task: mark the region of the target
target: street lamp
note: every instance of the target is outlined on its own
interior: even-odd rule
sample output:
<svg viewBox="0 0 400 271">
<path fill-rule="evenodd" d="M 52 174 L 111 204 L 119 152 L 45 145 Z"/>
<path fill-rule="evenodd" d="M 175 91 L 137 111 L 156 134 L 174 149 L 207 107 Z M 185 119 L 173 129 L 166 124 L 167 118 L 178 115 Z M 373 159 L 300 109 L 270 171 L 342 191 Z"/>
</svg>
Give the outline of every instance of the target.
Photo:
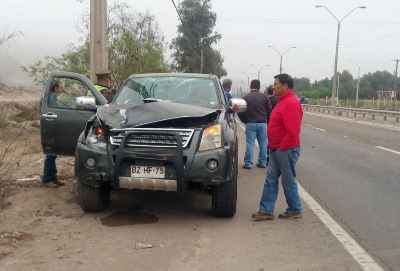
<svg viewBox="0 0 400 271">
<path fill-rule="evenodd" d="M 357 82 L 356 95 L 356 99 L 355 106 L 358 107 L 358 99 L 359 91 L 360 75 L 360 66 L 353 60 L 350 61 L 356 64 L 354 65 L 357 65 L 358 69 L 358 78 Z"/>
<path fill-rule="evenodd" d="M 358 6 L 354 8 L 345 16 L 340 20 L 338 20 L 336 16 L 325 6 L 319 5 L 314 6 L 317 8 L 325 8 L 334 18 L 338 23 L 337 37 L 336 44 L 335 62 L 334 67 L 334 75 L 332 88 L 332 92 L 331 105 L 334 106 L 335 95 L 337 76 L 337 69 L 338 57 L 339 39 L 340 27 L 340 23 L 355 10 L 359 8 L 366 8 L 366 6 Z"/>
<path fill-rule="evenodd" d="M 268 65 L 263 66 L 261 69 L 259 69 L 253 64 L 250 65 L 253 66 L 258 72 L 258 80 L 260 80 L 260 74 L 261 70 L 265 68 L 266 66 L 270 66 Z"/>
<path fill-rule="evenodd" d="M 268 48 L 273 48 L 280 56 L 280 68 L 279 72 L 281 75 L 282 71 L 282 58 L 284 54 L 286 54 L 289 50 L 293 48 L 293 49 L 297 47 L 292 46 L 294 47 L 290 47 L 282 54 L 273 46 L 268 46 Z"/>
<path fill-rule="evenodd" d="M 247 83 L 247 88 L 249 88 L 250 82 L 249 80 L 250 76 L 256 73 L 249 74 L 251 75 L 249 76 L 248 74 L 244 72 L 241 72 L 247 77 L 248 85 Z"/>
</svg>

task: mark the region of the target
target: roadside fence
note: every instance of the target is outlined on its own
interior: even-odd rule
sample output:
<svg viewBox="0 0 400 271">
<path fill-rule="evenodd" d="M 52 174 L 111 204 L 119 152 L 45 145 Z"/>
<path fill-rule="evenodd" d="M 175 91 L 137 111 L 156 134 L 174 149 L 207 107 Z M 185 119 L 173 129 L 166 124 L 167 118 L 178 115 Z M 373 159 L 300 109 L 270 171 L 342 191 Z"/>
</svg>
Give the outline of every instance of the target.
<svg viewBox="0 0 400 271">
<path fill-rule="evenodd" d="M 340 116 L 344 115 L 349 116 L 351 115 L 355 117 L 360 116 L 364 118 L 369 115 L 373 121 L 375 119 L 378 117 L 382 118 L 385 122 L 388 118 L 394 119 L 398 124 L 400 120 L 400 111 L 377 110 L 371 109 L 356 108 L 346 107 L 339 107 L 327 106 L 317 105 L 303 104 L 303 110 L 307 111 L 323 113 L 332 114 Z"/>
</svg>

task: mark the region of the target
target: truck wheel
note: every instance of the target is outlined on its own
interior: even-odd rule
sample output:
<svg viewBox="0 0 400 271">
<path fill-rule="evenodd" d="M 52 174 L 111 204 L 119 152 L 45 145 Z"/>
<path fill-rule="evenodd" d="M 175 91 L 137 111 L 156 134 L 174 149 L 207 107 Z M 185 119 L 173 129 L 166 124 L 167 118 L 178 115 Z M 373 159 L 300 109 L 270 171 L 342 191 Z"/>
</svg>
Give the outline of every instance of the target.
<svg viewBox="0 0 400 271">
<path fill-rule="evenodd" d="M 213 187 L 212 192 L 212 212 L 214 216 L 221 217 L 232 217 L 236 214 L 237 192 L 237 176 L 235 173 L 230 181 L 229 181 Z M 233 171 L 236 172 L 236 169 Z"/>
<path fill-rule="evenodd" d="M 110 197 L 110 188 L 105 186 L 96 187 L 84 184 L 83 182 L 78 180 L 78 196 L 80 205 L 84 212 L 100 212 L 104 211 L 107 207 L 109 203 Z"/>
</svg>

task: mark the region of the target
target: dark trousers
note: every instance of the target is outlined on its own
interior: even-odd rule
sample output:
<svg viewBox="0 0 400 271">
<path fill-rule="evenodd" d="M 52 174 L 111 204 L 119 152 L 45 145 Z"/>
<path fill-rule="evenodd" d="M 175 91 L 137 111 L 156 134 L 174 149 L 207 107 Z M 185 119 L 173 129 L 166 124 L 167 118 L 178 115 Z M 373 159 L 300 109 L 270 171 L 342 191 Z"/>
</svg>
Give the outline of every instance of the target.
<svg viewBox="0 0 400 271">
<path fill-rule="evenodd" d="M 57 156 L 47 154 L 44 163 L 43 176 L 42 181 L 43 183 L 47 183 L 51 181 L 57 180 L 57 174 L 56 161 Z"/>
</svg>

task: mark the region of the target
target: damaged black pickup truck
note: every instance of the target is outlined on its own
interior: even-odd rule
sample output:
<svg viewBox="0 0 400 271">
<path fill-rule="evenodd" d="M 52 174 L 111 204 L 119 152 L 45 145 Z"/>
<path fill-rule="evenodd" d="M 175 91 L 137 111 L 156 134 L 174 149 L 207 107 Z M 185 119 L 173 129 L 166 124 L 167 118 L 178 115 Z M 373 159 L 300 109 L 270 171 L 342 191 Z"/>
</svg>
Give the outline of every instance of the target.
<svg viewBox="0 0 400 271">
<path fill-rule="evenodd" d="M 223 217 L 232 217 L 236 211 L 238 163 L 238 142 L 235 113 L 246 110 L 246 101 L 234 98 L 229 103 L 218 79 L 215 75 L 193 74 L 143 74 L 130 76 L 122 85 L 111 103 L 107 104 L 106 99 L 97 91 L 92 83 L 83 75 L 65 72 L 51 72 L 43 94 L 43 101 L 41 107 L 41 139 L 44 153 L 49 154 L 75 156 L 75 173 L 77 177 L 79 202 L 83 210 L 89 212 L 103 211 L 108 205 L 111 191 L 123 189 L 156 190 L 182 192 L 192 187 L 207 191 L 212 195 L 212 215 Z M 51 90 L 55 81 L 63 86 L 63 92 L 56 96 Z M 57 102 L 50 102 L 55 97 Z"/>
</svg>

